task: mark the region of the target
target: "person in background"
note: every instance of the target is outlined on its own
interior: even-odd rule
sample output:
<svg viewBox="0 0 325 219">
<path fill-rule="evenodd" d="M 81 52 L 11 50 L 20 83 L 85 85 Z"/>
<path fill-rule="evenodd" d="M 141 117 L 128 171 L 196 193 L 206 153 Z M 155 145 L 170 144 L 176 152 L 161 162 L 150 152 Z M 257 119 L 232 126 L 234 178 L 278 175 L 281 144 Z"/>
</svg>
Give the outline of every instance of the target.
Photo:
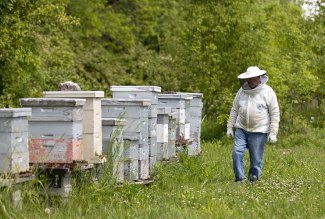
<svg viewBox="0 0 325 219">
<path fill-rule="evenodd" d="M 271 143 L 276 143 L 280 117 L 278 102 L 276 95 L 272 88 L 265 83 L 268 81 L 265 70 L 262 70 L 255 66 L 247 67 L 247 71 L 239 75 L 238 78 L 241 82 L 241 86 L 234 99 L 227 125 L 227 136 L 230 138 L 234 138 L 234 142 L 232 154 L 234 174 L 235 174 L 235 182 L 242 182 L 247 179 L 245 175 L 244 156 L 247 148 L 249 152 L 250 162 L 248 177 L 250 182 L 254 182 L 260 179 L 262 175 L 264 149 L 267 140 Z"/>
</svg>

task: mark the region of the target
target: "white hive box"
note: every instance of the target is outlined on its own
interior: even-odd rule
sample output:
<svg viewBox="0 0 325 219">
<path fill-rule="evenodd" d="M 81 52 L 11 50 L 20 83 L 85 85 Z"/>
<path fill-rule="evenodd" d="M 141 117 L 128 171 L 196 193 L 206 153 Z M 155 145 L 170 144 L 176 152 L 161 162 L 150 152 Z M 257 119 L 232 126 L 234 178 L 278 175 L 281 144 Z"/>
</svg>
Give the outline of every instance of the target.
<svg viewBox="0 0 325 219">
<path fill-rule="evenodd" d="M 169 120 L 169 115 L 171 112 L 171 108 L 169 107 L 159 107 L 157 111 L 157 143 L 158 149 L 157 160 L 161 160 L 161 159 L 165 160 L 169 160 L 170 158 L 169 146 L 168 141 L 169 140 L 168 136 L 169 132 L 168 128 Z"/>
<path fill-rule="evenodd" d="M 16 173 L 25 172 L 29 170 L 29 164 L 28 141 L 28 120 L 31 115 L 31 108 L 8 108 L 6 109 L 0 109 L 0 167 L 0 173 Z"/>
<path fill-rule="evenodd" d="M 151 100 L 147 99 L 129 100 L 131 99 L 123 99 L 105 98 L 107 99 L 102 99 L 101 103 L 102 107 L 102 118 L 108 118 L 106 117 L 117 118 L 122 118 L 126 120 L 126 123 L 124 127 L 124 132 L 130 133 L 134 133 L 135 136 L 137 133 L 141 133 L 142 136 L 148 138 L 148 130 L 149 122 L 148 118 L 149 112 L 149 107 L 151 104 Z"/>
<path fill-rule="evenodd" d="M 122 143 L 123 141 L 123 128 L 126 122 L 125 119 L 115 118 L 102 118 L 102 140 L 103 150 L 103 154 L 106 155 L 109 153 L 114 151 L 110 144 L 113 144 L 113 147 L 115 144 Z"/>
<path fill-rule="evenodd" d="M 201 150 L 200 140 L 201 132 L 201 123 L 202 115 L 203 101 L 202 103 L 203 94 L 201 93 L 179 93 L 189 95 L 193 98 L 190 100 L 190 111 L 189 109 L 190 115 L 188 119 L 188 120 L 190 124 L 190 137 L 192 141 L 191 141 L 189 145 L 188 152 L 189 156 L 194 156 L 200 154 Z"/>
<path fill-rule="evenodd" d="M 82 131 L 82 120 L 83 106 L 85 103 L 85 99 L 39 98 L 24 98 L 19 100 L 22 106 L 32 108 L 32 115 L 28 122 L 29 126 L 29 155 L 30 163 L 50 163 L 65 164 L 83 160 L 83 155 L 82 140 L 83 136 Z"/>
<path fill-rule="evenodd" d="M 168 132 L 168 145 L 170 154 L 168 155 L 172 158 L 176 157 L 176 127 L 177 129 L 176 120 L 176 114 L 175 112 L 171 112 L 169 115 Z"/>
<path fill-rule="evenodd" d="M 125 119 L 113 118 L 102 118 L 102 136 L 103 154 L 107 156 L 107 160 L 112 163 L 112 175 L 116 178 L 117 182 L 124 182 L 124 143 L 122 135 L 123 129 L 124 124 L 125 126 Z"/>
<path fill-rule="evenodd" d="M 188 121 L 187 120 L 186 116 L 189 116 L 190 101 L 192 97 L 186 94 L 160 94 L 158 95 L 159 107 L 170 107 L 172 108 L 172 112 L 176 112 L 177 125 L 178 124 L 184 124 Z"/>
<path fill-rule="evenodd" d="M 79 98 L 87 100 L 83 107 L 83 130 L 84 138 L 83 142 L 84 148 L 84 159 L 90 163 L 98 163 L 102 162 L 101 158 L 102 154 L 102 136 L 101 113 L 101 100 L 104 96 L 104 91 L 47 91 L 43 93 L 44 97 L 53 98 Z"/>
<path fill-rule="evenodd" d="M 158 93 L 161 93 L 161 87 L 155 86 L 111 86 L 110 89 L 112 91 L 113 97 L 114 98 L 137 99 L 151 99 L 153 105 L 157 105 L 158 103 Z"/>
</svg>

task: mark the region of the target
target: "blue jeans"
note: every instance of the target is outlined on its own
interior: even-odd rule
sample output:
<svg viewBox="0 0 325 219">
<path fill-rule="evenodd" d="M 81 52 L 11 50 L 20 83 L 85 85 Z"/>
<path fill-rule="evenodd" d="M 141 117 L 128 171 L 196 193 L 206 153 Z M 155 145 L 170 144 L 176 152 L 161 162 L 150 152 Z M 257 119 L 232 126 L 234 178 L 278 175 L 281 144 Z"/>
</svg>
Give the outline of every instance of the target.
<svg viewBox="0 0 325 219">
<path fill-rule="evenodd" d="M 233 165 L 236 181 L 239 181 L 246 178 L 245 176 L 244 157 L 247 148 L 249 150 L 250 162 L 250 167 L 248 176 L 250 180 L 259 179 L 261 178 L 262 174 L 263 160 L 264 150 L 267 138 L 267 133 L 260 133 L 248 132 L 242 129 L 237 128 L 235 132 L 233 151 L 232 150 Z"/>
</svg>

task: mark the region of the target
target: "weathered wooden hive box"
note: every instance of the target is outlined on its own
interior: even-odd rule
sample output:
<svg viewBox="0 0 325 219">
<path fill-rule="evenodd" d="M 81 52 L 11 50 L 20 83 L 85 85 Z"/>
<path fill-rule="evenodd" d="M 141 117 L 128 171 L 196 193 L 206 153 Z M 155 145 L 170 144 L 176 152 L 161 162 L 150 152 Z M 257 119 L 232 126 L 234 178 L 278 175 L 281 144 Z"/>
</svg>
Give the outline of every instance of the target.
<svg viewBox="0 0 325 219">
<path fill-rule="evenodd" d="M 190 133 L 191 141 L 188 148 L 188 152 L 189 156 L 193 156 L 197 155 L 201 153 L 201 146 L 200 142 L 201 132 L 201 125 L 202 115 L 203 101 L 202 103 L 203 94 L 201 93 L 181 93 L 179 94 L 183 94 L 191 96 L 192 98 L 190 101 L 189 115 L 187 116 L 188 120 L 191 125 L 190 129 Z"/>
<path fill-rule="evenodd" d="M 118 182 L 124 182 L 124 150 L 123 131 L 124 125 L 125 127 L 126 120 L 121 118 L 102 118 L 102 137 L 103 153 L 106 157 L 108 162 L 112 163 L 112 175 L 116 178 Z"/>
<path fill-rule="evenodd" d="M 101 100 L 104 96 L 104 91 L 47 91 L 43 93 L 44 97 L 53 98 L 66 98 L 85 99 L 86 101 L 83 107 L 83 147 L 84 145 L 83 152 L 84 159 L 90 163 L 99 163 L 103 162 L 102 157 L 102 135 L 101 104 Z"/>
<path fill-rule="evenodd" d="M 149 120 L 148 133 L 149 155 L 150 165 L 154 165 L 156 160 L 157 153 L 157 116 L 158 98 L 158 94 L 161 93 L 161 87 L 155 86 L 111 86 L 110 89 L 112 92 L 114 98 L 118 98 L 135 99 L 133 100 L 140 99 L 151 99 L 151 105 L 149 108 L 149 114 L 148 116 Z M 143 160 L 143 165 L 147 165 L 147 160 Z"/>
<path fill-rule="evenodd" d="M 169 116 L 171 112 L 171 108 L 169 107 L 163 107 L 157 109 L 157 153 L 157 159 L 158 161 L 163 160 L 169 160 L 170 156 L 170 153 L 168 141 L 168 137 L 169 131 L 168 133 Z"/>
<path fill-rule="evenodd" d="M 25 172 L 29 170 L 29 164 L 28 141 L 28 119 L 31 115 L 31 108 L 7 108 L 5 109 L 0 109 L 0 167 L 0 173 L 16 173 Z"/>
<path fill-rule="evenodd" d="M 71 99 L 49 98 L 24 98 L 19 100 L 23 107 L 28 107 L 32 108 L 32 115 L 28 123 L 29 125 L 29 157 L 30 163 L 36 164 L 40 163 L 49 164 L 53 163 L 56 164 L 68 164 L 83 160 L 83 148 L 82 144 L 83 132 L 82 134 L 83 126 L 82 122 L 83 116 L 83 107 L 85 103 L 85 99 Z"/>
<path fill-rule="evenodd" d="M 159 94 L 159 107 L 171 107 L 172 111 L 172 112 L 176 112 L 176 129 L 177 141 L 179 142 L 183 142 L 190 141 L 190 124 L 188 120 L 189 115 L 190 101 L 192 98 L 191 96 L 184 94 L 180 94 L 175 93 L 171 94 Z"/>
<path fill-rule="evenodd" d="M 125 119 L 125 124 L 123 128 L 124 154 L 125 161 L 124 164 L 125 168 L 124 170 L 126 179 L 131 180 L 145 179 L 149 178 L 149 149 L 148 140 L 149 130 L 148 126 L 149 116 L 149 108 L 151 105 L 151 99 L 139 99 L 135 100 L 131 99 L 126 99 L 108 98 L 106 99 L 102 99 L 102 118 L 116 118 Z"/>
<path fill-rule="evenodd" d="M 176 112 L 170 112 L 168 116 L 168 145 L 170 158 L 175 158 L 176 156 L 176 127 L 177 129 L 176 120 L 177 116 Z"/>
</svg>

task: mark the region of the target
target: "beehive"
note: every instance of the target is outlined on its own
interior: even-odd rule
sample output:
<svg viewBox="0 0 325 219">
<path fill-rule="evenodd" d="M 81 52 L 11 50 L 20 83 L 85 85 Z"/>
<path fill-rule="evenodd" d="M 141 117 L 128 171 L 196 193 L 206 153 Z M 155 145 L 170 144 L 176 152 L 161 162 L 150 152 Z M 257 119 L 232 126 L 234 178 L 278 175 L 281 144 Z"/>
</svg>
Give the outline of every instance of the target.
<svg viewBox="0 0 325 219">
<path fill-rule="evenodd" d="M 49 98 L 24 98 L 19 100 L 23 107 L 32 107 L 32 115 L 28 123 L 29 125 L 29 133 L 30 137 L 29 144 L 29 157 L 30 163 L 52 163 L 65 164 L 83 160 L 83 155 L 82 140 L 83 136 L 82 131 L 83 106 L 85 103 L 85 99 L 71 99 Z"/>
<path fill-rule="evenodd" d="M 122 133 L 123 135 L 123 128 L 125 124 L 125 119 L 115 118 L 102 118 L 102 136 L 103 154 L 107 157 L 107 161 L 112 163 L 112 175 L 116 178 L 118 182 L 123 182 L 124 178 L 124 143 Z"/>
<path fill-rule="evenodd" d="M 173 93 L 171 94 L 159 94 L 158 98 L 159 102 L 159 107 L 171 107 L 171 111 L 175 113 L 176 113 L 176 135 L 177 139 L 176 140 L 181 144 L 183 144 L 183 142 L 188 142 L 191 140 L 190 137 L 190 124 L 188 120 L 189 116 L 190 101 L 192 97 L 186 94 L 181 94 Z"/>
<path fill-rule="evenodd" d="M 191 125 L 190 130 L 190 135 L 191 141 L 188 147 L 188 152 L 189 156 L 194 156 L 200 154 L 201 152 L 200 138 L 201 134 L 201 125 L 202 115 L 203 101 L 202 103 L 203 94 L 201 93 L 181 93 L 179 94 L 183 94 L 191 96 L 192 98 L 190 101 L 190 106 L 188 120 Z"/>
<path fill-rule="evenodd" d="M 149 158 L 149 147 L 148 143 L 149 127 L 149 108 L 151 105 L 151 100 L 147 99 L 139 99 L 135 100 L 131 99 L 126 99 L 108 98 L 102 100 L 102 118 L 113 117 L 123 119 L 126 121 L 123 130 L 124 150 L 125 166 L 124 170 L 125 174 L 125 178 L 129 180 L 135 180 L 149 178 L 149 165 L 148 168 L 145 164 Z M 134 173 L 138 170 L 138 175 Z M 136 165 L 135 161 L 139 162 Z"/>
<path fill-rule="evenodd" d="M 114 98 L 139 99 L 150 99 L 151 101 L 151 105 L 149 108 L 149 121 L 148 119 L 149 124 L 148 131 L 149 153 L 149 157 L 153 157 L 150 159 L 153 163 L 154 162 L 156 161 L 157 149 L 157 116 L 158 98 L 158 94 L 161 93 L 161 87 L 155 86 L 111 86 L 110 89 L 112 91 L 113 97 Z M 151 163 L 150 165 L 155 165 Z"/>
<path fill-rule="evenodd" d="M 163 108 L 158 108 L 157 113 L 157 148 L 158 146 L 157 160 L 169 160 L 171 152 L 170 153 L 169 148 L 168 133 L 169 115 L 171 112 L 171 108 L 169 107 L 161 107 Z"/>
<path fill-rule="evenodd" d="M 28 141 L 28 119 L 31 115 L 31 108 L 8 108 L 6 109 L 0 109 L 0 167 L 0 173 L 16 173 L 25 172 L 29 170 L 29 164 Z"/>
<path fill-rule="evenodd" d="M 102 161 L 101 156 L 102 158 L 102 140 L 101 107 L 101 100 L 104 96 L 104 91 L 47 91 L 43 93 L 44 97 L 53 98 L 72 98 L 85 99 L 86 101 L 83 107 L 83 143 L 84 147 L 83 149 L 84 159 L 90 163 L 101 163 Z"/>
</svg>

